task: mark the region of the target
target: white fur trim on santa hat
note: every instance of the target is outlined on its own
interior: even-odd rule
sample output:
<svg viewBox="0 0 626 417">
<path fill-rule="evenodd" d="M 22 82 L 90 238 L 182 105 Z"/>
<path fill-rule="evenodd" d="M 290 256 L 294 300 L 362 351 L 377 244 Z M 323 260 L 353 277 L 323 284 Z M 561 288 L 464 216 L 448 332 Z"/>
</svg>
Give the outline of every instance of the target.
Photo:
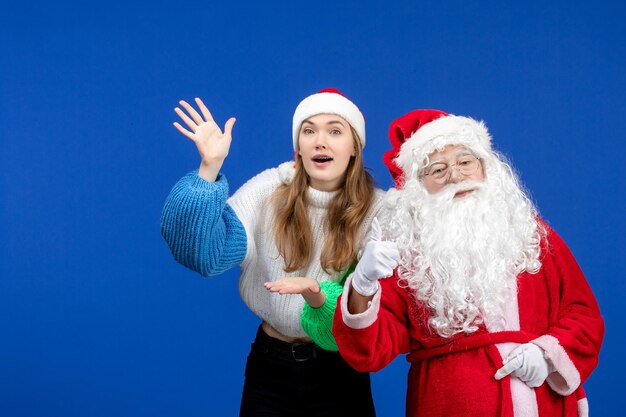
<svg viewBox="0 0 626 417">
<path fill-rule="evenodd" d="M 293 144 L 294 150 L 298 150 L 298 138 L 301 125 L 304 120 L 312 116 L 319 114 L 335 114 L 345 119 L 354 129 L 358 135 L 363 149 L 366 142 L 364 117 L 356 105 L 344 96 L 340 94 L 331 92 L 321 92 L 309 96 L 302 100 L 294 112 L 292 128 L 293 134 Z"/>
<path fill-rule="evenodd" d="M 491 149 L 491 137 L 484 123 L 468 117 L 450 115 L 441 117 L 422 126 L 408 138 L 402 146 L 395 160 L 397 164 L 407 176 L 414 169 L 421 169 L 428 155 L 449 145 L 464 145 L 481 157 L 486 156 Z"/>
</svg>

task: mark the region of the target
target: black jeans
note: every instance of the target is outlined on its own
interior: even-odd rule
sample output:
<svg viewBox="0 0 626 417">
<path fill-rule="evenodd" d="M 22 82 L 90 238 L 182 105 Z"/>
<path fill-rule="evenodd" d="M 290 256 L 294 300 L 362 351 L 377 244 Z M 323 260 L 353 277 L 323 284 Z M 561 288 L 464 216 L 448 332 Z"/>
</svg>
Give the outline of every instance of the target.
<svg viewBox="0 0 626 417">
<path fill-rule="evenodd" d="M 352 416 L 367 417 L 375 417 L 375 412 L 371 391 L 369 374 L 355 371 L 342 359 L 338 352 L 325 351 L 314 344 L 292 344 L 270 337 L 259 327 L 257 334 L 247 361 L 240 413 L 240 417 L 278 417 L 283 416 L 314 417 L 348 417 Z"/>
</svg>

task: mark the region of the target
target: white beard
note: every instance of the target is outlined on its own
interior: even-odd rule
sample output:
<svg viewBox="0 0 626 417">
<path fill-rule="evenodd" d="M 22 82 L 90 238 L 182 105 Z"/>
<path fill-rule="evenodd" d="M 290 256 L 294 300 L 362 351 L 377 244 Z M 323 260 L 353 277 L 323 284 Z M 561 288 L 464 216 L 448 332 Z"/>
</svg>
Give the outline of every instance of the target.
<svg viewBox="0 0 626 417">
<path fill-rule="evenodd" d="M 513 181 L 516 193 L 502 186 L 502 181 L 480 182 L 464 181 L 458 184 L 451 184 L 436 194 L 430 195 L 416 179 L 407 181 L 403 190 L 397 192 L 395 206 L 384 220 L 386 238 L 397 242 L 401 253 L 401 260 L 398 273 L 402 282 L 414 290 L 417 300 L 423 302 L 431 311 L 430 325 L 441 337 L 449 337 L 457 333 L 472 333 L 486 320 L 493 324 L 504 320 L 503 313 L 507 295 L 516 284 L 516 277 L 523 269 L 535 273 L 539 268 L 539 236 L 534 207 L 519 188 L 514 178 L 506 178 Z M 461 198 L 453 198 L 456 192 L 475 188 L 475 190 Z M 501 184 L 497 188 L 493 183 Z"/>
</svg>

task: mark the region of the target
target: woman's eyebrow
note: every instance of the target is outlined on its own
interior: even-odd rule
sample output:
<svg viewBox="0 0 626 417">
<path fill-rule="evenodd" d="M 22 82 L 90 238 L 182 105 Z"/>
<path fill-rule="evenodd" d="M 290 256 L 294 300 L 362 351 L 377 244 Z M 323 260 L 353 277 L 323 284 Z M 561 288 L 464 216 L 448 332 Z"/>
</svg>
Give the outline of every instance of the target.
<svg viewBox="0 0 626 417">
<path fill-rule="evenodd" d="M 324 123 L 325 125 L 338 124 L 344 127 L 345 127 L 345 123 L 342 121 L 338 119 L 333 119 Z M 309 119 L 305 119 L 304 121 L 303 119 L 302 125 L 307 124 L 309 124 L 315 126 L 317 125 Z"/>
</svg>

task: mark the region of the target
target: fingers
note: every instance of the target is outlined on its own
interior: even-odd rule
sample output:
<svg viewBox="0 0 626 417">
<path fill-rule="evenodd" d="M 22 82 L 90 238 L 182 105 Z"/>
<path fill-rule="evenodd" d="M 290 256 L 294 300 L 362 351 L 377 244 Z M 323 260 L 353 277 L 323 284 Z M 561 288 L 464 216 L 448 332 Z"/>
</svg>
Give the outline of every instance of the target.
<svg viewBox="0 0 626 417">
<path fill-rule="evenodd" d="M 300 294 L 303 290 L 299 288 L 288 285 L 284 285 L 280 283 L 275 283 L 268 282 L 263 284 L 267 290 L 271 292 L 278 293 L 282 295 L 289 294 Z"/>
<path fill-rule="evenodd" d="M 232 130 L 232 129 L 236 121 L 236 119 L 235 118 L 231 118 L 226 122 L 224 130 L 224 135 L 229 136 L 230 138 Z"/>
<path fill-rule="evenodd" d="M 288 289 L 291 286 L 289 280 L 285 279 L 280 279 L 277 281 L 271 282 L 267 282 L 263 284 L 265 288 L 272 292 L 279 292 L 279 291 Z"/>
<path fill-rule="evenodd" d="M 396 242 L 386 241 L 385 244 L 385 255 L 390 259 L 396 262 L 400 262 L 400 253 Z"/>
<path fill-rule="evenodd" d="M 177 114 L 185 123 L 191 130 L 191 131 L 195 133 L 197 129 L 197 124 L 186 115 L 180 108 L 177 107 L 174 109 Z"/>
<path fill-rule="evenodd" d="M 523 359 L 522 355 L 516 355 L 514 356 L 510 356 L 506 359 L 504 364 L 501 368 L 497 370 L 496 374 L 494 376 L 497 381 L 512 373 L 521 367 L 523 363 Z"/>
<path fill-rule="evenodd" d="M 499 369 L 497 371 L 494 376 L 496 380 L 499 380 L 509 375 L 518 368 L 516 362 L 509 362 Z"/>
<path fill-rule="evenodd" d="M 191 116 L 195 122 L 198 125 L 204 122 L 204 121 L 198 112 L 189 104 L 186 101 L 183 100 L 179 101 L 179 104 L 184 107 Z"/>
<path fill-rule="evenodd" d="M 308 290 L 317 294 L 320 291 L 312 291 L 311 286 L 310 280 L 317 285 L 316 281 L 309 278 L 301 277 L 286 277 L 273 282 L 267 282 L 263 284 L 266 289 L 271 292 L 277 292 L 280 294 L 301 294 Z"/>
<path fill-rule="evenodd" d="M 385 260 L 387 265 L 397 264 L 400 260 L 400 252 L 396 242 L 388 241 L 372 241 L 375 243 L 368 243 L 368 245 L 372 245 L 372 251 L 377 258 L 381 260 Z"/>
<path fill-rule="evenodd" d="M 185 136 L 193 141 L 195 141 L 194 136 L 192 132 L 190 132 L 181 126 L 178 122 L 174 122 L 173 124 L 175 128 Z"/>
<path fill-rule="evenodd" d="M 195 98 L 195 101 L 201 111 L 204 118 L 207 122 L 212 121 L 213 121 L 213 119 L 212 115 L 209 110 L 205 105 L 200 98 Z"/>
</svg>

